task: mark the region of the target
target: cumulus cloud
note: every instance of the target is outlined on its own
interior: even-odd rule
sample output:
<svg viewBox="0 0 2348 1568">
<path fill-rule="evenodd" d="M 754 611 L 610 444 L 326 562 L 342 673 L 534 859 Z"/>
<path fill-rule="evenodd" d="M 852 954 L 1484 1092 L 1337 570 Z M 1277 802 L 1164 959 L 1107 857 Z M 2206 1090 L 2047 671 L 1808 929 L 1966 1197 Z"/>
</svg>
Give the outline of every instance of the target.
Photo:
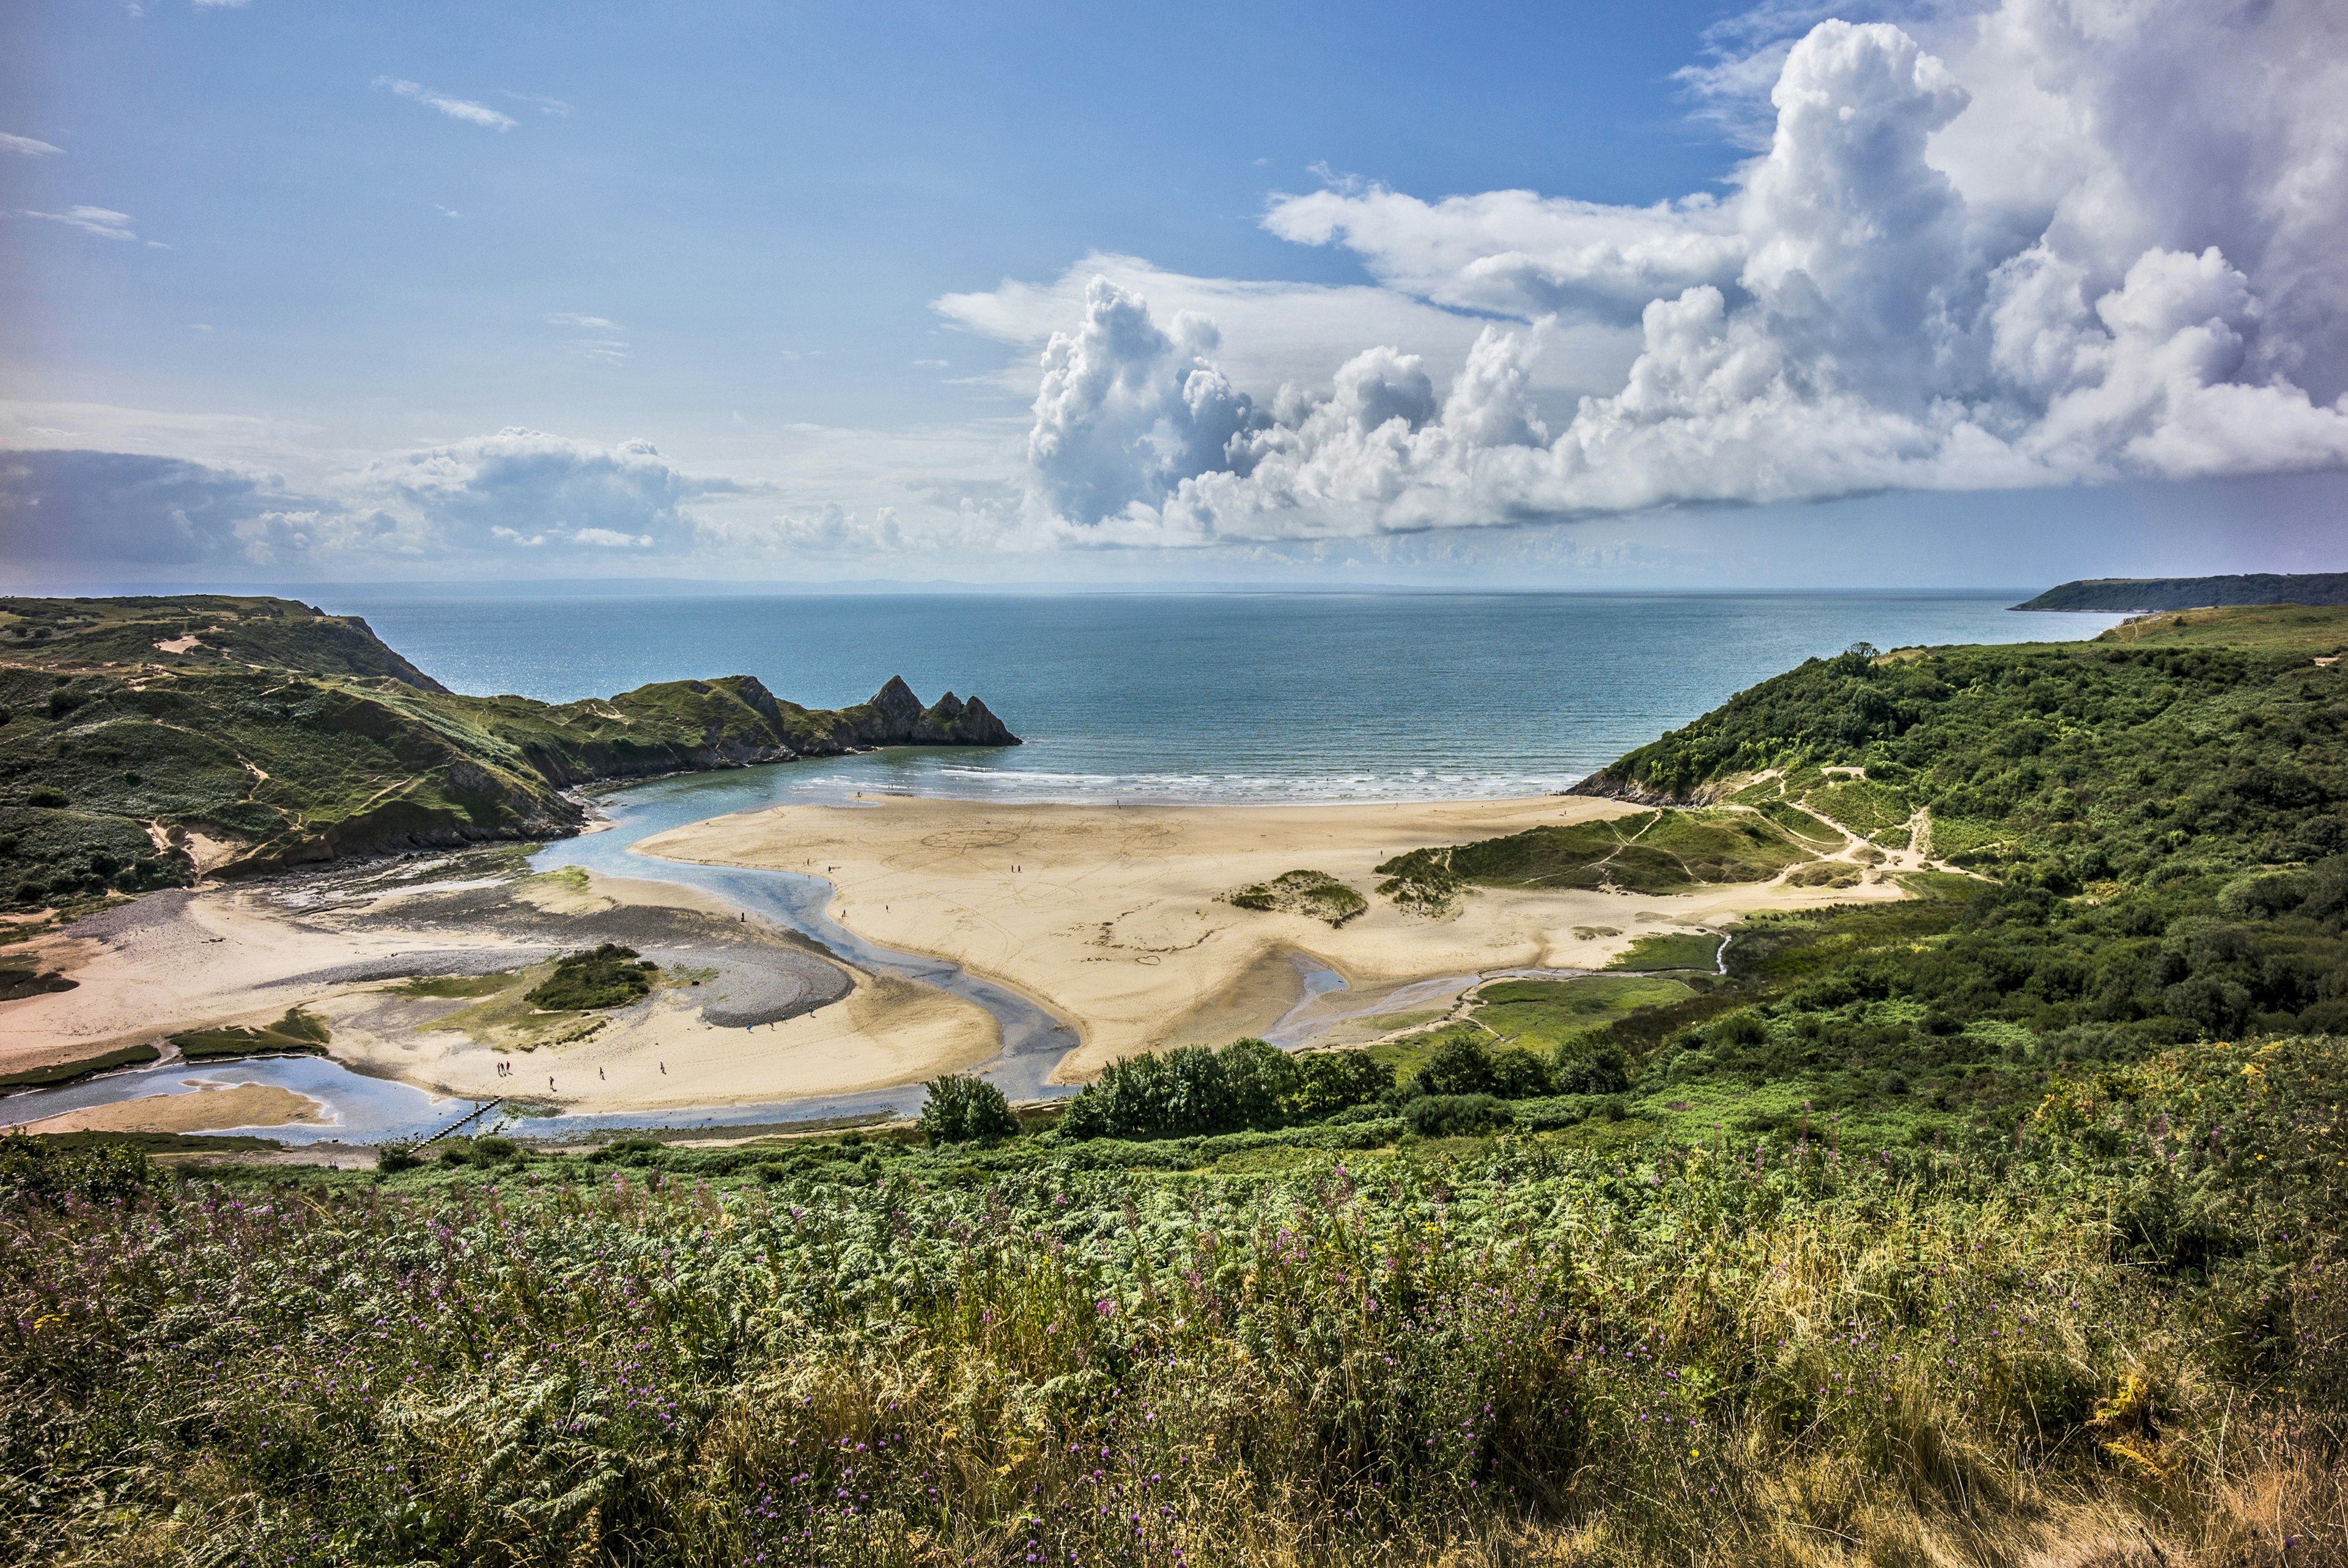
<svg viewBox="0 0 2348 1568">
<path fill-rule="evenodd" d="M 450 118 L 502 132 L 513 128 L 519 122 L 510 117 L 477 101 L 454 97 L 436 92 L 416 82 L 386 76 L 379 76 L 374 79 L 373 86 L 423 104 Z"/>
<path fill-rule="evenodd" d="M 2348 123 L 2333 109 L 2348 87 L 2348 21 L 2322 0 L 2214 8 L 2185 0 L 2005 0 L 1993 10 L 1919 23 L 1936 47 L 1898 25 L 1818 20 L 1790 40 L 1769 36 L 1791 7 L 1756 15 L 1746 56 L 1715 55 L 1713 89 L 1726 97 L 1768 64 L 1768 141 L 1724 196 L 1620 209 L 1511 191 L 1427 201 L 1363 183 L 1275 200 L 1265 222 L 1285 239 L 1351 248 L 1390 293 L 1494 317 L 1440 384 L 1424 358 L 1388 343 L 1348 354 L 1328 380 L 1291 382 L 1267 399 L 1233 391 L 1213 321 L 1195 310 L 1161 317 L 1141 295 L 1103 278 L 1086 291 L 1078 326 L 1049 339 L 1027 445 L 1033 499 L 1071 538 L 1107 543 L 1201 544 L 1372 535 L 1695 504 L 1807 500 L 1890 488 L 1968 488 L 2204 477 L 2348 466 Z M 1580 323 L 1636 321 L 1637 351 L 1613 384 L 1544 412 L 1540 354 Z"/>
<path fill-rule="evenodd" d="M 31 138 L 0 132 L 0 150 L 35 158 L 59 155 L 63 149 L 50 143 Z"/>
<path fill-rule="evenodd" d="M 355 494 L 396 515 L 412 518 L 449 547 L 477 548 L 557 540 L 590 548 L 649 548 L 661 543 L 689 543 L 698 518 L 696 504 L 714 497 L 752 494 L 763 487 L 755 482 L 687 472 L 673 465 L 649 441 L 631 440 L 609 447 L 516 426 L 488 436 L 397 455 L 370 463 L 355 477 Z"/>
<path fill-rule="evenodd" d="M 138 239 L 129 214 L 94 206 L 76 205 L 57 212 L 20 209 L 16 216 L 56 222 L 109 240 L 133 241 Z"/>
<path fill-rule="evenodd" d="M 63 450 L 0 452 L 0 558 L 23 566 L 153 564 L 170 566 L 237 562 L 247 559 L 247 544 L 270 533 L 272 514 L 283 518 L 303 504 L 280 477 L 265 469 L 134 454 Z"/>
</svg>

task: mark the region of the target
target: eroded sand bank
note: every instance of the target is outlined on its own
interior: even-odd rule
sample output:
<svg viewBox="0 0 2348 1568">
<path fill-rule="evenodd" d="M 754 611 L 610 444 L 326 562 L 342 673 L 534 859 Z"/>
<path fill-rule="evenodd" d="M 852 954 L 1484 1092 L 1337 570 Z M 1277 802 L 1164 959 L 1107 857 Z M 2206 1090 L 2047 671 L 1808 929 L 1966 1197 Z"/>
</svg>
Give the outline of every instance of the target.
<svg viewBox="0 0 2348 1568">
<path fill-rule="evenodd" d="M 1375 895 L 1375 864 L 1400 852 L 1632 811 L 1617 802 L 1556 796 L 1507 801 L 1247 807 L 1029 805 L 889 796 L 850 806 L 792 805 L 698 823 L 644 841 L 646 855 L 817 874 L 835 884 L 832 917 L 881 945 L 946 958 L 1026 991 L 1079 1027 L 1084 1043 L 1059 1069 L 1062 1079 L 1086 1077 L 1108 1060 L 1155 1045 L 1220 1041 L 1271 1027 L 1303 994 L 1289 952 L 1310 954 L 1361 989 L 1508 968 L 1597 968 L 1643 933 L 1721 921 L 1748 911 L 1900 897 L 1897 886 L 1880 882 L 1846 888 L 1725 884 L 1672 897 L 1575 891 L 1478 891 L 1447 919 L 1407 915 Z M 1253 912 L 1218 901 L 1218 895 L 1299 868 L 1326 872 L 1368 897 L 1370 908 L 1339 928 L 1301 915 Z"/>
</svg>

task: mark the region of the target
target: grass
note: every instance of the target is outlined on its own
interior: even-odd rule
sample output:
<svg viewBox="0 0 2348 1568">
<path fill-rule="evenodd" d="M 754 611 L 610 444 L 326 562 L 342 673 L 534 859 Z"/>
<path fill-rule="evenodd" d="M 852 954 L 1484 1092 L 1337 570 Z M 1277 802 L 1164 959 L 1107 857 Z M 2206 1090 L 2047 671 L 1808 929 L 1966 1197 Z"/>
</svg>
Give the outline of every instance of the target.
<svg viewBox="0 0 2348 1568">
<path fill-rule="evenodd" d="M 502 971 L 478 976 L 415 977 L 384 989 L 386 993 L 414 999 L 470 999 L 496 994 L 513 986 L 517 981 L 518 971 Z"/>
<path fill-rule="evenodd" d="M 1693 994 L 1685 984 L 1666 978 L 1627 977 L 1591 977 L 1567 981 L 1508 981 L 1484 987 L 1474 1017 L 1498 1035 L 1531 1050 L 1549 1051 L 1583 1031 L 1615 1020 L 1643 1008 L 1667 1004 Z"/>
<path fill-rule="evenodd" d="M 1644 971 L 1673 970 L 1712 970 L 1715 965 L 1724 938 L 1715 932 L 1674 932 L 1643 935 L 1634 939 L 1630 948 L 1609 961 L 1607 968 Z"/>
<path fill-rule="evenodd" d="M 280 1053 L 323 1054 L 332 1036 L 326 1022 L 295 1005 L 273 1024 L 253 1027 L 233 1027 L 182 1032 L 170 1037 L 186 1059 L 195 1061 Z"/>
<path fill-rule="evenodd" d="M 1289 871 L 1267 883 L 1251 885 L 1220 895 L 1220 900 L 1246 909 L 1302 914 L 1338 927 L 1367 908 L 1367 901 L 1351 887 L 1324 873 L 1312 870 Z"/>
<path fill-rule="evenodd" d="M 159 1060 L 162 1052 L 153 1045 L 138 1044 L 113 1049 L 98 1054 L 0 1073 L 0 1089 L 29 1088 L 54 1085 L 118 1068 L 142 1064 Z"/>
<path fill-rule="evenodd" d="M 1808 1136 L 1714 1133 L 1706 1103 L 1587 1117 L 1554 1133 L 1316 1149 L 1304 1130 L 1141 1144 L 1025 1140 L 974 1153 L 875 1139 L 696 1153 L 634 1140 L 594 1155 L 530 1153 L 397 1173 L 212 1171 L 113 1203 L 0 1203 L 0 1320 L 41 1327 L 0 1337 L 0 1394 L 43 1417 L 0 1430 L 9 1473 L 40 1479 L 0 1521 L 11 1560 L 983 1563 L 1385 1564 L 1959 1563 L 1993 1568 L 2085 1562 L 2336 1563 L 2348 1522 L 2339 1419 L 2347 1303 L 2334 1217 L 2347 1203 L 2340 1052 L 2308 1043 L 2194 1049 L 2052 1091 L 2017 1139 L 1861 1153 L 1821 1116 Z"/>
<path fill-rule="evenodd" d="M 0 964 L 0 1002 L 25 999 L 36 995 L 53 993 L 75 989 L 78 983 L 57 972 L 40 969 L 37 966 Z"/>
<path fill-rule="evenodd" d="M 1443 902 L 1468 886 L 1517 888 L 1614 888 L 1635 893 L 1669 894 L 1705 884 L 1764 881 L 1812 856 L 1784 827 L 1746 811 L 1646 811 L 1614 819 L 1534 828 L 1521 833 L 1457 846 L 1415 850 L 1382 864 L 1376 870 L 1390 880 L 1379 889 L 1401 904 Z M 1838 845 L 1839 838 L 1814 822 L 1815 829 Z"/>
</svg>

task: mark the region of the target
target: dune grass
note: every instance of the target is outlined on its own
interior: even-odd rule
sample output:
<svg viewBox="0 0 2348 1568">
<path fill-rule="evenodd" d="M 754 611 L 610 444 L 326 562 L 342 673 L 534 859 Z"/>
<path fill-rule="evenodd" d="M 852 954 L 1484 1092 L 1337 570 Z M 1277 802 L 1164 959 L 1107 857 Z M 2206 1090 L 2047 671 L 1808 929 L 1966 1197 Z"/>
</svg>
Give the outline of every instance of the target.
<svg viewBox="0 0 2348 1568">
<path fill-rule="evenodd" d="M 221 1028 L 181 1032 L 170 1037 L 186 1059 L 195 1061 L 267 1054 L 324 1054 L 331 1037 L 327 1022 L 296 1005 L 272 1025 Z"/>
</svg>

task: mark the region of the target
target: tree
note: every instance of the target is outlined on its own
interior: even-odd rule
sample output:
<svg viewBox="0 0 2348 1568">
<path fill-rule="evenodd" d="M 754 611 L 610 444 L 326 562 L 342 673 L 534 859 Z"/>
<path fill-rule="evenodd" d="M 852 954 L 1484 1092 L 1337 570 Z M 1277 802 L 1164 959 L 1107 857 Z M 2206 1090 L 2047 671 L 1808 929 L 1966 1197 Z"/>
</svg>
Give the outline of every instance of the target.
<svg viewBox="0 0 2348 1568">
<path fill-rule="evenodd" d="M 1218 1053 L 1217 1060 L 1224 1080 L 1230 1125 L 1267 1131 L 1285 1123 L 1303 1076 L 1296 1061 L 1282 1050 L 1259 1038 L 1248 1037 L 1231 1042 Z"/>
<path fill-rule="evenodd" d="M 932 1143 L 955 1143 L 1014 1135 L 1019 1131 L 1019 1123 L 1001 1089 L 981 1079 L 948 1074 L 929 1081 L 925 1086 L 927 1095 L 920 1119 L 920 1129 Z"/>
</svg>

